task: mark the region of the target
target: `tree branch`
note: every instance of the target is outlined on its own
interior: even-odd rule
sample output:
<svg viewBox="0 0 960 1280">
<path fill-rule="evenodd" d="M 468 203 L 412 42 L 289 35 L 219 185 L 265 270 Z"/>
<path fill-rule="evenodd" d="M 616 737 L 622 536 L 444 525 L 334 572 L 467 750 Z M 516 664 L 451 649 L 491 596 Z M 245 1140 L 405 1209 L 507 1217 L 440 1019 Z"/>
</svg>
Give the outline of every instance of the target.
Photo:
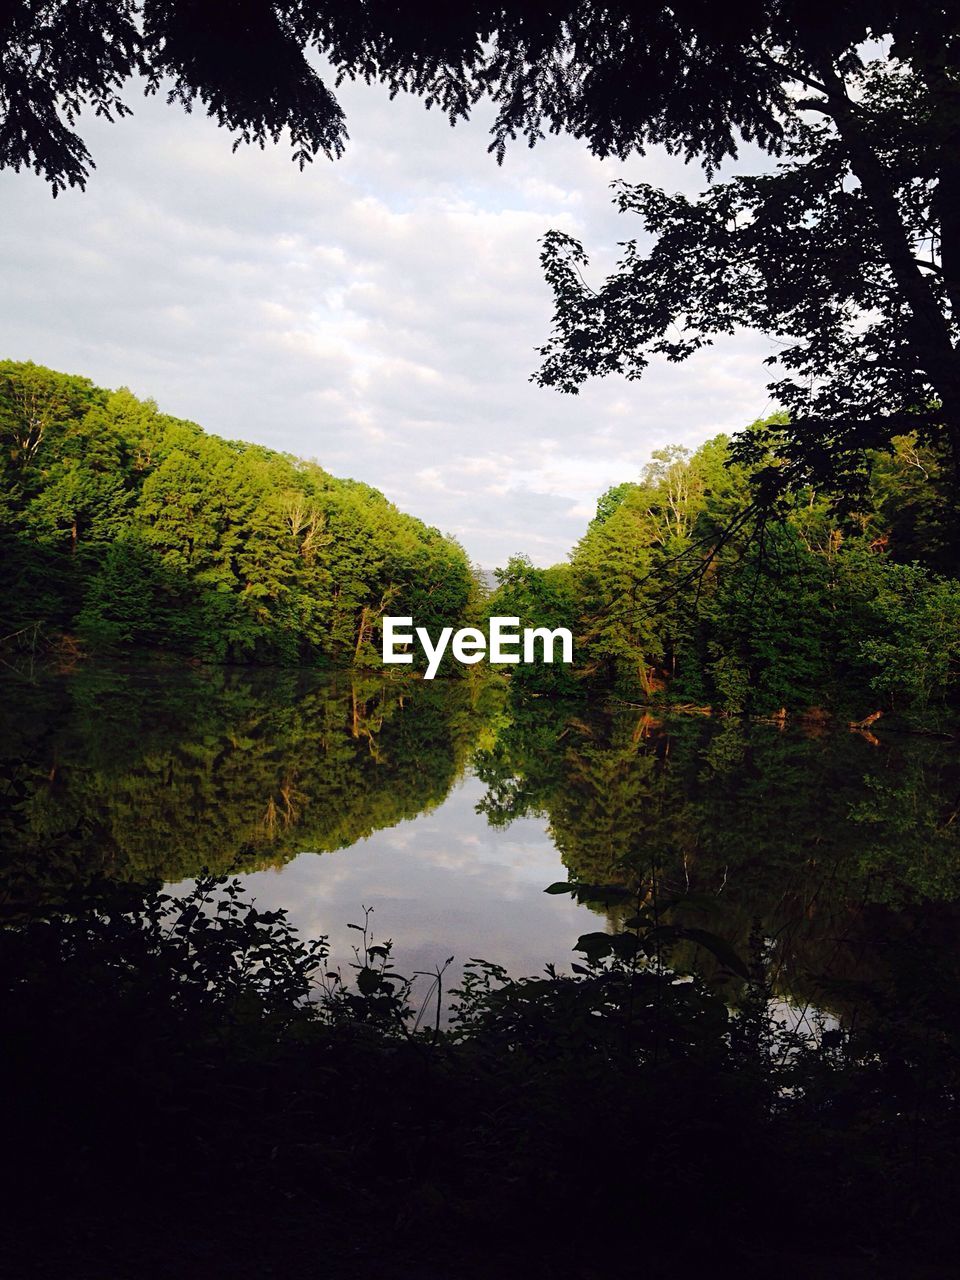
<svg viewBox="0 0 960 1280">
<path fill-rule="evenodd" d="M 832 116 L 847 150 L 851 167 L 871 208 L 884 255 L 910 311 L 912 336 L 911 341 L 918 363 L 937 392 L 944 409 L 944 425 L 949 435 L 956 466 L 960 469 L 960 367 L 947 320 L 929 286 L 929 278 L 922 274 L 901 217 L 892 180 L 868 139 L 841 77 L 829 63 L 821 69 L 827 87 Z"/>
</svg>

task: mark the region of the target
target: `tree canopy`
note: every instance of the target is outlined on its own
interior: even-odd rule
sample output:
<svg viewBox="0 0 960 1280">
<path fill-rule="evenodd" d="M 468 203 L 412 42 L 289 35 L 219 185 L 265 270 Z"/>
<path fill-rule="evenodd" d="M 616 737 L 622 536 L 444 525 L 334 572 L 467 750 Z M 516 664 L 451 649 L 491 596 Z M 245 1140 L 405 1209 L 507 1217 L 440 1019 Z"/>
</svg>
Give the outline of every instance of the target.
<svg viewBox="0 0 960 1280">
<path fill-rule="evenodd" d="M 3 636 L 34 627 L 77 634 L 88 650 L 162 647 L 213 660 L 352 665 L 380 664 L 377 633 L 384 612 L 412 613 L 429 628 L 460 622 L 473 608 L 479 590 L 465 552 L 456 542 L 399 510 L 368 484 L 332 477 L 319 465 L 256 445 L 209 436 L 194 424 L 171 417 L 124 389 L 110 392 L 32 363 L 0 362 L 0 548 L 7 573 L 0 603 Z"/>
<path fill-rule="evenodd" d="M 553 231 L 544 240 L 543 263 L 556 303 L 554 336 L 543 349 L 538 381 L 574 393 L 588 377 L 615 372 L 638 378 L 654 354 L 680 362 L 716 337 L 745 326 L 768 335 L 778 347 L 767 361 L 779 374 L 768 389 L 791 419 L 767 433 L 739 437 L 739 458 L 768 464 L 759 476 L 761 497 L 813 481 L 849 498 L 863 487 L 867 449 L 890 447 L 894 437 L 911 428 L 948 455 L 954 500 L 960 483 L 960 146 L 960 80 L 949 47 L 933 49 L 918 40 L 900 53 L 833 61 L 822 53 L 794 75 L 798 89 L 783 114 L 776 169 L 714 184 L 697 199 L 668 194 L 648 184 L 617 184 L 619 210 L 638 218 L 645 237 L 627 240 L 617 270 L 595 290 L 584 281 L 587 253 L 573 237 Z"/>
<path fill-rule="evenodd" d="M 622 482 L 600 497 L 595 518 L 564 564 L 541 570 L 517 557 L 502 571 L 488 610 L 519 615 L 525 625 L 568 626 L 575 636 L 575 668 L 517 667 L 512 685 L 538 693 L 567 694 L 576 688 L 609 691 L 643 703 L 782 719 L 815 708 L 814 719 L 830 708 L 859 719 L 868 705 L 913 724 L 950 723 L 960 679 L 960 588 L 944 535 L 950 512 L 940 495 L 935 458 L 913 437 L 898 437 L 892 454 L 870 454 L 865 495 L 855 511 L 839 520 L 829 501 L 811 488 L 797 491 L 776 520 L 750 507 L 756 479 L 749 466 L 732 458 L 731 440 L 719 435 L 694 452 L 675 446 L 657 451 L 638 482 Z M 781 429 L 786 419 L 781 415 L 744 431 L 747 440 Z"/>
<path fill-rule="evenodd" d="M 263 144 L 288 132 L 296 161 L 341 154 L 347 137 L 345 118 L 313 55 L 323 55 L 335 84 L 357 77 L 420 96 L 456 122 L 486 95 L 497 107 L 491 148 L 501 157 L 508 142 L 521 136 L 532 145 L 549 131 L 582 137 L 597 155 L 622 157 L 657 143 L 714 165 L 735 153 L 741 137 L 775 153 L 781 149 L 792 83 L 802 82 L 825 62 L 848 67 L 863 40 L 891 38 L 899 54 L 936 61 L 946 75 L 959 40 L 951 4 L 905 5 L 895 0 L 830 4 L 796 0 L 752 0 L 722 9 L 699 0 L 638 5 L 627 0 L 554 4 L 508 3 L 420 4 L 400 6 L 380 0 L 243 0 L 229 6 L 198 6 L 178 0 L 9 0 L 0 14 L 4 50 L 0 64 L 0 165 L 33 167 L 57 188 L 86 182 L 93 161 L 75 127 L 84 108 L 111 117 L 129 113 L 120 91 L 135 76 L 189 110 L 196 101 L 241 141 Z"/>
<path fill-rule="evenodd" d="M 544 349 L 539 382 L 573 392 L 588 376 L 615 371 L 638 377 L 653 353 L 680 361 L 716 336 L 747 325 L 779 342 L 772 393 L 792 419 L 777 435 L 777 460 L 757 475 L 764 500 L 811 479 L 847 494 L 861 480 L 864 448 L 885 447 L 908 427 L 949 451 L 955 494 L 960 481 L 960 22 L 954 5 L 871 1 L 751 0 L 730 9 L 695 0 L 639 5 L 624 0 L 574 4 L 466 3 L 458 6 L 259 0 L 212 8 L 168 0 L 22 0 L 5 5 L 0 20 L 0 166 L 32 167 L 57 189 L 86 182 L 93 161 L 76 128 L 82 109 L 111 117 L 129 112 L 121 91 L 133 76 L 187 108 L 198 102 L 241 143 L 289 138 L 300 165 L 321 153 L 335 159 L 346 143 L 346 122 L 333 90 L 342 80 L 359 78 L 418 95 L 456 123 L 486 96 L 497 107 L 490 146 L 499 158 L 517 137 L 533 145 L 548 132 L 573 134 L 599 156 L 627 157 L 659 144 L 714 171 L 747 141 L 778 160 L 775 170 L 724 181 L 693 201 L 643 185 L 622 186 L 617 199 L 656 240 L 652 249 L 630 240 L 618 271 L 597 291 L 583 284 L 584 250 L 566 235 L 548 235 L 543 260 L 557 301 L 554 338 Z M 745 457 L 764 458 L 765 442 L 755 436 L 740 441 Z"/>
</svg>

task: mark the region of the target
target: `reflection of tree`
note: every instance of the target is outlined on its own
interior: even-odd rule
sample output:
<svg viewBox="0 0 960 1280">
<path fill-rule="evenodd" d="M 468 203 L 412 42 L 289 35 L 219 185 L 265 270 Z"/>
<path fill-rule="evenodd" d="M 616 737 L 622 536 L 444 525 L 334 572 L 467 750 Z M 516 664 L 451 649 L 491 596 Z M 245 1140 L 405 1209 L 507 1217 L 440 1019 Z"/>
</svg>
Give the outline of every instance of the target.
<svg viewBox="0 0 960 1280">
<path fill-rule="evenodd" d="M 484 719 L 490 694 L 473 682 L 332 681 L 301 673 L 190 673 L 168 669 L 124 675 L 87 668 L 73 677 L 10 689 L 4 701 L 3 739 L 9 753 L 0 784 L 10 791 L 6 834 L 13 853 L 6 875 L 9 889 L 23 876 L 37 888 L 46 878 L 63 884 L 93 876 L 178 880 L 207 867 L 217 871 L 278 865 L 305 849 L 320 852 L 341 848 L 439 803 L 462 771 L 474 737 Z"/>
<path fill-rule="evenodd" d="M 807 986 L 811 975 L 858 975 L 875 964 L 877 922 L 893 913 L 912 915 L 929 901 L 952 902 L 960 898 L 960 831 L 955 816 L 959 786 L 956 753 L 930 739 L 900 737 L 873 747 L 855 734 L 808 732 L 738 720 L 682 719 L 663 726 L 634 712 L 598 710 L 572 717 L 539 701 L 517 705 L 494 750 L 480 754 L 477 767 L 488 788 L 482 807 L 495 823 L 533 812 L 544 814 L 572 879 L 594 884 L 617 882 L 639 887 L 657 865 L 662 891 L 714 896 L 717 908 L 695 920 L 745 949 L 756 920 L 775 944 L 783 987 Z"/>
</svg>

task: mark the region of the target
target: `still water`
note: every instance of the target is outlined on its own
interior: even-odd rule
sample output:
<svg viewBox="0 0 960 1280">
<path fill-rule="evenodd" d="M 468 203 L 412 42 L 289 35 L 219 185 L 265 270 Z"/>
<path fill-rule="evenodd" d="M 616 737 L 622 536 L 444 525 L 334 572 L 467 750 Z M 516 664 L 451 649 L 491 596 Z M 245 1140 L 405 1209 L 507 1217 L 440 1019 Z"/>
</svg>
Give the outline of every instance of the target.
<svg viewBox="0 0 960 1280">
<path fill-rule="evenodd" d="M 537 973 L 549 961 L 568 968 L 572 946 L 580 934 L 602 926 L 594 913 L 567 898 L 544 895 L 543 887 L 567 875 L 542 818 L 520 818 L 507 829 L 492 828 L 476 808 L 486 789 L 471 773 L 453 786 L 447 798 L 435 809 L 363 839 L 348 849 L 322 856 L 304 852 L 280 869 L 252 873 L 245 878 L 248 890 L 264 907 L 287 906 L 292 918 L 307 935 L 330 934 L 335 955 L 343 962 L 350 942 L 344 922 L 362 922 L 361 905 L 374 906 L 370 922 L 378 938 L 392 937 L 400 972 L 429 971 L 454 956 L 448 975 L 454 982 L 467 956 L 495 959 L 516 974 Z"/>
<path fill-rule="evenodd" d="M 69 672 L 4 677 L 0 715 L 4 911 L 16 914 L 59 899 L 74 886 L 110 880 L 183 884 L 203 870 L 239 875 L 261 907 L 285 907 L 305 934 L 329 934 L 335 960 L 348 962 L 351 930 L 367 905 L 378 940 L 393 938 L 399 971 L 430 969 L 454 955 L 450 983 L 468 956 L 494 960 L 518 975 L 569 964 L 577 935 L 617 922 L 599 899 L 591 908 L 542 890 L 557 879 L 640 886 L 655 865 L 663 892 L 691 898 L 688 914 L 744 952 L 759 939 L 774 952 L 783 996 L 842 1009 L 844 984 L 875 978 L 882 969 L 885 941 L 901 930 L 914 928 L 952 948 L 960 915 L 960 771 L 956 743 L 907 736 L 858 734 L 814 719 L 785 726 L 694 718 L 661 721 L 633 707 L 555 705 L 542 698 L 515 704 L 501 681 L 419 682 L 325 677 L 304 673 L 83 666 Z M 685 962 L 710 974 L 713 958 L 692 950 Z"/>
</svg>

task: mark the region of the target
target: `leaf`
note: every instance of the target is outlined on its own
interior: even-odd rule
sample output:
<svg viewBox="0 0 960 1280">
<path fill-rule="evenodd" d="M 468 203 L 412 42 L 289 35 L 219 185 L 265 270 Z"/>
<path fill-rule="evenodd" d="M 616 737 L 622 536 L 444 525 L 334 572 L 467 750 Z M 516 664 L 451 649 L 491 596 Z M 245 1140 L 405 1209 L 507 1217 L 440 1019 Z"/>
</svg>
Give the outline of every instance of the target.
<svg viewBox="0 0 960 1280">
<path fill-rule="evenodd" d="M 671 924 L 666 924 L 649 929 L 642 935 L 641 944 L 647 953 L 652 954 L 661 946 L 669 946 L 677 940 L 680 932 L 678 928 Z"/>
<path fill-rule="evenodd" d="M 634 959 L 641 948 L 641 941 L 633 933 L 619 933 L 611 937 L 611 944 L 614 954 L 620 959 L 626 961 Z"/>
<path fill-rule="evenodd" d="M 692 941 L 710 951 L 724 966 L 744 979 L 749 979 L 750 975 L 748 968 L 729 942 L 708 931 L 695 928 L 678 928 L 676 932 L 678 936 Z"/>
<path fill-rule="evenodd" d="M 610 903 L 635 902 L 636 892 L 616 884 L 595 884 L 573 881 L 556 882 L 547 887 L 544 892 L 550 894 L 568 893 L 576 897 L 580 902 L 589 901 L 602 901 Z"/>
<path fill-rule="evenodd" d="M 573 950 L 584 953 L 590 961 L 594 961 L 605 957 L 611 954 L 613 950 L 613 943 L 610 935 L 600 932 L 594 932 L 580 936 Z"/>
<path fill-rule="evenodd" d="M 364 967 L 358 971 L 356 982 L 358 989 L 362 995 L 367 996 L 371 995 L 380 989 L 382 981 L 381 975 L 372 969 Z"/>
</svg>

